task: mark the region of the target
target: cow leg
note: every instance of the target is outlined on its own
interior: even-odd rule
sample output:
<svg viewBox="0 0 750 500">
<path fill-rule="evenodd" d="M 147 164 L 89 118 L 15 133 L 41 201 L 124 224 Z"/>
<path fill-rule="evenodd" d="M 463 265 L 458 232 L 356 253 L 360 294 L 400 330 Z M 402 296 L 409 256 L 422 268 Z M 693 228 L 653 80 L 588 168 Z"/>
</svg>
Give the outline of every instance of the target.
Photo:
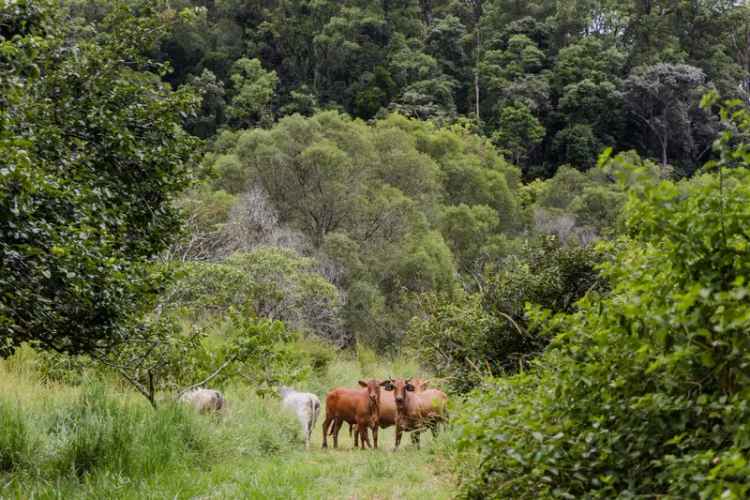
<svg viewBox="0 0 750 500">
<path fill-rule="evenodd" d="M 433 439 L 437 438 L 439 434 L 439 424 L 436 420 L 430 427 L 431 432 L 433 437 Z"/>
<path fill-rule="evenodd" d="M 378 447 L 378 427 L 379 426 L 375 425 L 372 430 L 373 438 L 374 449 L 377 449 Z"/>
<path fill-rule="evenodd" d="M 359 427 L 356 423 L 355 425 L 354 440 L 354 448 L 358 448 L 360 441 L 360 436 L 361 432 Z"/>
<path fill-rule="evenodd" d="M 418 431 L 412 431 L 411 438 L 412 444 L 414 444 L 419 450 L 420 446 L 420 432 Z"/>
<path fill-rule="evenodd" d="M 326 415 L 326 417 L 323 423 L 322 432 L 323 430 L 323 437 L 322 448 L 327 448 L 327 441 L 328 429 L 332 419 L 329 415 Z"/>
<path fill-rule="evenodd" d="M 312 422 L 308 421 L 309 422 L 306 422 L 304 426 L 305 442 L 305 450 L 309 450 L 311 436 L 312 428 Z"/>
<path fill-rule="evenodd" d="M 396 451 L 399 447 L 403 431 L 399 425 L 397 423 L 396 427 L 395 444 L 394 451 Z"/>
<path fill-rule="evenodd" d="M 341 420 L 337 418 L 334 422 L 333 427 L 332 433 L 333 435 L 333 447 L 336 448 L 338 447 L 338 435 L 342 424 Z"/>
<path fill-rule="evenodd" d="M 364 424 L 357 424 L 357 428 L 360 434 L 360 447 L 363 451 L 366 447 L 370 447 L 372 446 L 369 440 L 368 431 L 368 426 Z"/>
</svg>

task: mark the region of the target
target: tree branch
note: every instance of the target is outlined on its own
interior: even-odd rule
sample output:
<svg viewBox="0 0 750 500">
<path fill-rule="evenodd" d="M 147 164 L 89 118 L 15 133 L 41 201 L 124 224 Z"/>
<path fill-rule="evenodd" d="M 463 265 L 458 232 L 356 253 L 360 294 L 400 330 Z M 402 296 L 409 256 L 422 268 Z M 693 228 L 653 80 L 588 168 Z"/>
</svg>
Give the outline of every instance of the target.
<svg viewBox="0 0 750 500">
<path fill-rule="evenodd" d="M 221 366 L 205 379 L 186 388 L 178 392 L 178 397 L 190 391 L 207 383 L 212 380 L 220 374 L 226 367 L 237 359 L 238 355 L 234 355 L 225 361 Z"/>
</svg>

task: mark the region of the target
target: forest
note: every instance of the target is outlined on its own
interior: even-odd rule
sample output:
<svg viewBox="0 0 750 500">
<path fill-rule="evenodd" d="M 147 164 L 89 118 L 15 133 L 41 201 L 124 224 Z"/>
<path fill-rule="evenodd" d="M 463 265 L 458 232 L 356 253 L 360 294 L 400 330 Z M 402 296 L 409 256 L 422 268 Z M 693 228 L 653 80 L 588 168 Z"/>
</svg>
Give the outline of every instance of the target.
<svg viewBox="0 0 750 500">
<path fill-rule="evenodd" d="M 731 0 L 0 0 L 0 497 L 123 498 L 748 498 L 750 486 L 750 3 Z M 308 452 L 294 415 L 283 412 L 278 389 L 286 385 L 324 398 L 330 389 L 372 379 L 392 391 L 389 380 L 422 378 L 448 398 L 448 420 L 438 433 L 390 452 L 394 428 L 382 430 L 380 450 L 355 451 L 345 431 L 340 450 L 322 450 L 319 424 Z M 177 399 L 199 386 L 221 391 L 229 405 L 223 414 L 199 415 Z"/>
</svg>

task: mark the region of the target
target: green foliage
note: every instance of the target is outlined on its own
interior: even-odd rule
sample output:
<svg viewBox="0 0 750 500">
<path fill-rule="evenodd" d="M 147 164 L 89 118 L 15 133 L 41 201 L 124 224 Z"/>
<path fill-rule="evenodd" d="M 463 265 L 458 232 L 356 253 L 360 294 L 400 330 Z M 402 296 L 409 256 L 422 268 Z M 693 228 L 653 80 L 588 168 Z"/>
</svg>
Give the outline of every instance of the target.
<svg viewBox="0 0 750 500">
<path fill-rule="evenodd" d="M 197 143 L 181 130 L 181 120 L 196 109 L 197 99 L 189 90 L 172 91 L 158 79 L 167 69 L 144 58 L 142 48 L 151 46 L 163 32 L 151 8 L 142 9 L 138 18 L 120 3 L 95 27 L 80 29 L 44 2 L 3 3 L 0 12 L 3 27 L 0 42 L 0 125 L 0 234 L 2 269 L 0 280 L 0 343 L 13 348 L 25 341 L 35 341 L 45 348 L 74 353 L 105 349 L 128 338 L 126 327 L 158 290 L 161 275 L 151 273 L 145 262 L 167 247 L 179 230 L 180 218 L 171 201 L 191 180 L 191 162 Z"/>
<path fill-rule="evenodd" d="M 443 214 L 441 226 L 442 233 L 449 242 L 459 268 L 464 271 L 481 270 L 483 261 L 487 260 L 495 249 L 491 246 L 492 236 L 496 235 L 499 224 L 499 219 L 496 212 L 490 207 L 483 205 L 469 206 L 465 204 L 457 206 L 446 207 Z"/>
<path fill-rule="evenodd" d="M 706 122 L 706 117 L 698 107 L 700 96 L 707 90 L 705 74 L 698 68 L 683 64 L 668 64 L 662 63 L 653 66 L 635 67 L 625 82 L 625 102 L 627 108 L 641 126 L 644 143 L 661 158 L 662 165 L 667 165 L 672 155 L 679 159 L 695 155 L 696 142 L 694 138 L 701 122 Z M 677 154 L 669 154 L 676 150 Z"/>
<path fill-rule="evenodd" d="M 583 149 L 613 146 L 619 151 L 634 148 L 641 154 L 662 160 L 662 151 L 650 127 L 625 108 L 626 81 L 634 68 L 686 64 L 699 69 L 723 95 L 741 98 L 747 93 L 747 59 L 745 33 L 750 22 L 750 11 L 743 2 L 631 1 L 530 0 L 523 2 L 506 0 L 347 2 L 328 0 L 285 2 L 179 0 L 161 11 L 162 19 L 171 23 L 168 35 L 154 52 L 160 60 L 169 61 L 176 71 L 165 79 L 176 87 L 191 83 L 204 94 L 202 117 L 189 123 L 190 129 L 201 136 L 214 134 L 227 119 L 222 87 L 248 106 L 234 106 L 252 124 L 270 125 L 270 119 L 298 113 L 309 116 L 322 109 L 334 109 L 368 121 L 392 111 L 442 124 L 469 121 L 486 136 L 509 135 L 500 118 L 504 108 L 521 104 L 527 106 L 541 127 L 542 141 L 514 159 L 530 178 L 551 176 L 559 165 L 582 162 L 579 168 L 589 168 L 593 155 L 584 156 Z M 691 113 L 692 129 L 670 139 L 668 159 L 689 175 L 703 161 L 715 130 L 699 113 Z M 246 92 L 243 99 L 233 69 L 238 61 L 254 61 L 275 79 Z M 107 4 L 93 0 L 75 0 L 88 21 L 99 19 Z M 582 155 L 564 155 L 563 137 L 575 143 Z M 577 126 L 590 127 L 590 134 L 573 133 Z"/>
<path fill-rule="evenodd" d="M 594 166 L 596 157 L 600 151 L 604 149 L 602 143 L 597 140 L 590 125 L 579 125 L 569 126 L 557 133 L 554 139 L 554 147 L 558 153 L 560 158 L 567 163 L 579 166 L 582 170 L 586 170 Z"/>
<path fill-rule="evenodd" d="M 571 312 L 576 301 L 591 290 L 601 288 L 594 266 L 601 258 L 592 248 L 562 245 L 554 238 L 545 238 L 525 246 L 518 254 L 507 257 L 499 269 L 485 278 L 486 282 L 478 294 L 459 294 L 455 297 L 441 297 L 435 294 L 423 296 L 420 301 L 422 316 L 413 319 L 406 337 L 407 343 L 417 354 L 421 362 L 439 375 L 448 378 L 453 389 L 463 392 L 477 385 L 485 375 L 498 375 L 516 371 L 526 366 L 531 357 L 539 354 L 549 341 L 549 335 L 530 325 L 526 309 L 529 304 L 539 305 L 557 312 Z"/>
<path fill-rule="evenodd" d="M 624 496 L 712 497 L 741 498 L 747 496 L 750 473 L 745 457 L 748 452 L 748 332 L 750 321 L 746 305 L 747 285 L 750 275 L 747 227 L 750 216 L 750 177 L 745 144 L 734 144 L 730 132 L 717 141 L 721 158 L 717 171 L 679 182 L 651 179 L 645 169 L 631 167 L 642 181 L 630 189 L 626 209 L 628 236 L 606 245 L 613 258 L 601 267 L 612 288 L 608 295 L 590 295 L 580 301 L 578 313 L 551 318 L 548 313 L 536 313 L 536 323 L 559 334 L 532 373 L 494 382 L 484 391 L 476 392 L 459 423 L 463 431 L 460 444 L 467 454 L 467 467 L 479 460 L 481 467 L 466 470 L 465 497 L 601 497 Z M 746 111 L 734 113 L 733 126 L 747 130 Z"/>
<path fill-rule="evenodd" d="M 567 240 L 576 235 L 582 243 L 588 244 L 590 239 L 602 236 L 611 236 L 620 230 L 621 211 L 626 199 L 623 186 L 613 181 L 620 169 L 613 164 L 604 168 L 594 168 L 584 173 L 567 166 L 561 166 L 553 177 L 543 182 L 536 182 L 533 186 L 533 202 L 531 206 L 534 212 L 535 224 L 537 229 L 544 233 L 556 234 L 560 238 Z M 655 179 L 659 177 L 660 169 L 652 164 L 647 164 L 643 167 L 648 170 L 648 175 Z"/>
<path fill-rule="evenodd" d="M 233 94 L 230 104 L 227 108 L 227 115 L 235 126 L 241 127 L 259 123 L 267 123 L 271 120 L 270 111 L 270 104 L 278 79 L 275 72 L 264 70 L 259 60 L 242 58 L 233 63 L 230 79 L 233 87 Z"/>
<path fill-rule="evenodd" d="M 50 432 L 62 436 L 62 445 L 50 465 L 61 477 L 69 474 L 80 477 L 105 471 L 131 477 L 150 475 L 173 465 L 179 460 L 189 459 L 195 453 L 203 452 L 207 447 L 206 437 L 194 426 L 191 416 L 184 410 L 173 405 L 153 412 L 147 408 L 123 404 L 105 393 L 104 386 L 92 384 L 87 386 L 77 402 L 52 416 Z"/>
<path fill-rule="evenodd" d="M 195 463 L 196 457 L 209 453 L 210 445 L 206 431 L 187 410 L 171 404 L 155 411 L 147 407 L 125 402 L 107 393 L 101 384 L 88 382 L 78 399 L 64 405 L 55 405 L 43 414 L 30 413 L 28 405 L 12 406 L 6 398 L 0 404 L 3 409 L 3 457 L 14 457 L 12 471 L 17 479 L 38 476 L 52 482 L 69 478 L 82 479 L 101 474 L 114 475 L 125 478 L 135 479 L 165 471 L 180 464 Z"/>
<path fill-rule="evenodd" d="M 184 311 L 189 319 L 210 322 L 217 316 L 223 315 L 231 308 L 238 310 L 252 310 L 256 316 L 282 320 L 293 329 L 335 342 L 340 342 L 342 333 L 337 322 L 337 313 L 342 304 L 339 291 L 316 270 L 311 259 L 298 256 L 294 252 L 278 248 L 261 248 L 249 253 L 234 254 L 221 263 L 209 263 L 197 262 L 184 264 L 180 271 L 180 277 L 166 292 L 163 302 L 165 306 Z"/>
<path fill-rule="evenodd" d="M 452 248 L 462 253 L 459 271 L 472 272 L 498 248 L 498 233 L 518 228 L 519 209 L 514 194 L 520 176 L 517 169 L 506 163 L 491 143 L 461 126 L 442 127 L 392 114 L 370 126 L 330 110 L 307 118 L 297 115 L 286 117 L 270 130 L 248 130 L 235 135 L 225 134 L 207 159 L 218 175 L 213 185 L 238 195 L 234 209 L 259 214 L 262 206 L 241 204 L 247 193 L 267 193 L 267 201 L 274 215 L 269 232 L 293 229 L 303 233 L 311 248 L 302 252 L 313 253 L 321 270 L 349 303 L 341 310 L 344 331 L 355 332 L 357 339 L 377 348 L 397 349 L 410 313 L 404 292 L 439 291 L 449 293 L 458 285 Z M 304 311 L 313 310 L 313 315 L 329 311 L 327 318 L 314 319 L 314 333 L 348 346 L 355 335 L 333 335 L 339 311 L 334 300 L 318 286 L 314 294 L 283 292 L 284 303 L 279 298 L 279 285 L 286 278 L 278 277 L 271 267 L 285 268 L 285 264 L 268 262 L 269 285 L 262 289 L 262 278 L 255 278 L 254 306 L 261 316 L 278 307 L 283 307 L 276 315 L 294 328 L 310 330 L 296 316 L 311 317 Z M 441 221 L 441 201 L 472 206 L 472 216 L 485 228 L 476 243 L 457 219 L 460 209 L 448 205 L 446 224 Z M 240 290 L 240 284 L 206 295 L 222 302 L 227 290 Z M 200 276 L 195 280 L 198 287 L 212 282 Z M 241 228 L 245 235 L 255 230 L 254 223 Z M 219 265 L 234 264 L 231 258 Z"/>
<path fill-rule="evenodd" d="M 434 231 L 421 235 L 416 235 L 412 240 L 408 242 L 404 258 L 400 258 L 391 264 L 395 271 L 393 286 L 405 287 L 408 291 L 423 292 L 432 290 L 449 293 L 453 289 L 455 270 L 451 253 L 439 232 Z"/>
<path fill-rule="evenodd" d="M 498 146 L 502 152 L 508 155 L 513 163 L 517 164 L 525 159 L 534 147 L 538 145 L 544 137 L 545 131 L 543 126 L 524 104 L 512 104 L 502 108 L 499 119 L 500 126 L 493 136 L 493 140 Z"/>
</svg>

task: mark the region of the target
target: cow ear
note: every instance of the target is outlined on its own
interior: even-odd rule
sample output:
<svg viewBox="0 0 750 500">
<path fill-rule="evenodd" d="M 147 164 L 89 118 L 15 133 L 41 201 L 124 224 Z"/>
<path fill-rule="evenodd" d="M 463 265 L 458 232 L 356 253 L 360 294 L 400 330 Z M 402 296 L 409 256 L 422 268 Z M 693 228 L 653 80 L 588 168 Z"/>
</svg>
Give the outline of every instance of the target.
<svg viewBox="0 0 750 500">
<path fill-rule="evenodd" d="M 359 380 L 358 383 L 361 386 L 367 388 L 365 387 L 369 387 L 368 386 L 367 382 L 363 381 L 364 380 Z"/>
<path fill-rule="evenodd" d="M 422 388 L 425 389 L 429 386 L 430 382 L 429 380 L 423 380 L 422 383 Z"/>
</svg>

